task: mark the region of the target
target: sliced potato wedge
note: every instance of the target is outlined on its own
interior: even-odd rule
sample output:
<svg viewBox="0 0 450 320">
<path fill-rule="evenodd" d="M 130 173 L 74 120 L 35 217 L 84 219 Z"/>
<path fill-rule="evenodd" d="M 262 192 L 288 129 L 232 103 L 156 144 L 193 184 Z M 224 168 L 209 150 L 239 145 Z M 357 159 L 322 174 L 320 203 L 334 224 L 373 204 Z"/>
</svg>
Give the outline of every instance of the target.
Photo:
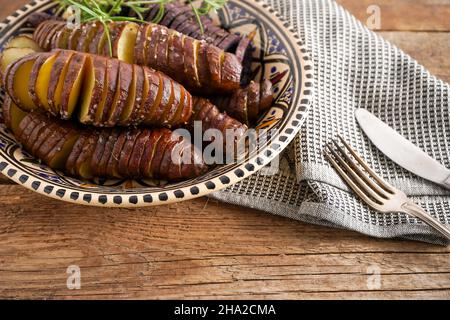
<svg viewBox="0 0 450 320">
<path fill-rule="evenodd" d="M 137 78 L 138 74 L 137 73 L 139 69 L 136 65 L 132 65 L 133 71 L 132 80 L 125 106 L 120 116 L 119 125 L 126 126 L 130 124 L 131 122 L 131 116 L 135 108 L 137 108 L 136 97 L 136 90 Z"/>
<path fill-rule="evenodd" d="M 108 58 L 107 65 L 107 77 L 105 85 L 105 88 L 107 88 L 106 100 L 104 104 L 99 105 L 96 111 L 95 120 L 95 124 L 98 126 L 103 123 L 107 121 L 109 110 L 115 105 L 113 104 L 117 102 L 116 98 L 116 94 L 119 76 L 118 78 L 119 64 L 116 60 L 109 60 Z"/>
<path fill-rule="evenodd" d="M 4 47 L 5 50 L 9 48 L 24 48 L 31 49 L 36 52 L 41 52 L 42 50 L 39 46 L 33 39 L 31 36 L 27 35 L 21 35 L 14 37 L 10 40 L 8 42 Z"/>
<path fill-rule="evenodd" d="M 35 50 L 28 48 L 21 48 L 12 47 L 5 49 L 2 53 L 0 60 L 0 65 L 1 75 L 5 75 L 7 67 L 14 62 L 27 55 L 35 52 Z"/>
<path fill-rule="evenodd" d="M 28 113 L 20 109 L 12 100 L 9 96 L 10 95 L 6 95 L 4 103 L 2 108 L 4 121 L 6 126 L 16 135 L 18 133 L 18 129 L 21 122 L 25 117 Z"/>
<path fill-rule="evenodd" d="M 61 98 L 61 105 L 60 114 L 62 119 L 70 119 L 78 102 L 83 81 L 86 61 L 86 55 L 80 54 L 75 53 L 72 57 L 66 76 L 63 86 Z"/>
<path fill-rule="evenodd" d="M 61 107 L 61 97 L 62 89 L 66 76 L 69 66 L 70 61 L 74 53 L 75 52 L 69 51 L 61 51 L 61 52 L 56 59 L 52 67 L 50 76 L 50 80 L 47 94 L 51 112 L 54 115 L 59 115 Z"/>
<path fill-rule="evenodd" d="M 111 110 L 110 115 L 108 119 L 107 126 L 114 126 L 118 124 L 120 117 L 126 106 L 128 99 L 128 97 L 133 80 L 133 69 L 131 64 L 120 62 L 119 69 L 119 83 L 116 90 L 117 98 L 117 104 L 115 104 Z"/>
<path fill-rule="evenodd" d="M 134 63 L 134 54 L 139 25 L 135 23 L 128 23 L 124 28 L 118 40 L 117 45 L 117 55 L 118 59 L 130 63 Z"/>
<path fill-rule="evenodd" d="M 50 111 L 50 106 L 48 94 L 48 88 L 49 88 L 51 72 L 56 60 L 60 53 L 59 51 L 49 56 L 39 69 L 38 75 L 36 79 L 35 86 L 36 94 L 38 98 L 41 105 L 48 111 Z"/>
<path fill-rule="evenodd" d="M 65 169 L 64 168 L 67 160 L 73 147 L 79 136 L 78 132 L 75 130 L 70 130 L 66 135 L 50 153 L 47 157 L 48 164 L 51 168 L 59 170 Z"/>
<path fill-rule="evenodd" d="M 35 109 L 37 106 L 33 101 L 27 86 L 30 80 L 32 68 L 37 58 L 36 54 L 31 54 L 24 57 L 9 65 L 6 71 L 5 78 L 5 85 L 14 102 L 22 109 L 28 111 Z"/>
<path fill-rule="evenodd" d="M 93 23 L 88 23 L 83 26 L 83 31 L 82 31 L 78 41 L 78 45 L 76 50 L 80 52 L 89 52 L 90 45 L 97 34 L 98 30 L 99 30 L 100 24 L 99 22 L 91 22 Z"/>
<path fill-rule="evenodd" d="M 84 124 L 92 124 L 94 121 L 97 108 L 101 102 L 105 89 L 106 63 L 107 59 L 99 56 L 87 56 L 85 67 L 86 68 L 83 81 L 83 85 L 80 98 L 81 100 L 79 118 L 80 122 Z"/>
</svg>

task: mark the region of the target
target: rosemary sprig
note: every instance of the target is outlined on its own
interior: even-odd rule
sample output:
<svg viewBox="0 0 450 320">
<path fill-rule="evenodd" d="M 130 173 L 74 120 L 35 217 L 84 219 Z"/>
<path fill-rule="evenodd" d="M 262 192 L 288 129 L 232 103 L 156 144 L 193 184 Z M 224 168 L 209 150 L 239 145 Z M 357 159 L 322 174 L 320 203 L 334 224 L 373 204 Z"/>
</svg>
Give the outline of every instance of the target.
<svg viewBox="0 0 450 320">
<path fill-rule="evenodd" d="M 115 21 L 144 22 L 144 15 L 149 9 L 149 5 L 158 4 L 160 7 L 156 16 L 152 22 L 158 23 L 163 19 L 165 12 L 165 6 L 170 3 L 177 0 L 88 0 L 55 0 L 59 5 L 56 13 L 59 14 L 71 7 L 79 9 L 80 13 L 80 23 L 86 22 L 99 21 L 103 25 L 106 35 L 109 47 L 110 55 L 112 54 L 111 32 L 108 23 Z M 186 3 L 191 6 L 202 33 L 204 33 L 204 28 L 200 17 L 206 15 L 212 11 L 216 11 L 225 5 L 228 0 L 203 0 L 202 4 L 197 8 L 194 4 L 194 0 L 186 0 Z M 125 8 L 129 8 L 136 14 L 137 18 L 125 16 L 120 16 Z"/>
</svg>

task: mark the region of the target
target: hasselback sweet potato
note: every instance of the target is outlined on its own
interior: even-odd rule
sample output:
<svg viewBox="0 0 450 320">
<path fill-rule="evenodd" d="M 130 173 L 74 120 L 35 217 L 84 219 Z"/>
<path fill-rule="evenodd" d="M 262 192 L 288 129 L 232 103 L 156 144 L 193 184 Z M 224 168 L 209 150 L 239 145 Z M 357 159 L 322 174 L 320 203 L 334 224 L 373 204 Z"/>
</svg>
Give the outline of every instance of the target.
<svg viewBox="0 0 450 320">
<path fill-rule="evenodd" d="M 29 153 L 39 158 L 53 169 L 64 170 L 71 175 L 85 179 L 100 178 L 152 178 L 172 181 L 176 181 L 196 177 L 206 172 L 207 168 L 202 159 L 201 155 L 192 144 L 168 129 L 93 129 L 79 128 L 68 121 L 64 121 L 36 111 L 23 115 L 11 114 L 13 120 L 7 123 L 20 122 L 14 133 L 17 139 Z"/>
<path fill-rule="evenodd" d="M 273 95 L 272 84 L 269 80 L 265 80 L 261 84 L 253 81 L 245 88 L 237 90 L 230 96 L 215 97 L 211 99 L 221 110 L 226 112 L 231 116 L 248 125 L 253 123 L 258 120 L 262 113 L 271 107 L 274 99 Z"/>
<path fill-rule="evenodd" d="M 227 94 L 239 88 L 243 69 L 242 64 L 238 57 L 203 41 L 192 38 L 161 25 L 114 22 L 109 25 L 111 30 L 110 35 L 112 43 L 112 56 L 126 62 L 132 62 L 136 64 L 150 67 L 163 72 L 185 86 L 193 93 L 206 94 Z M 69 31 L 67 26 L 61 21 L 44 21 L 35 29 L 34 38 L 45 49 L 56 48 L 77 50 L 95 54 L 110 55 L 108 43 L 103 35 L 104 29 L 97 23 L 87 23 Z M 50 41 L 43 33 L 52 33 Z M 173 63 L 176 59 L 177 63 Z"/>
<path fill-rule="evenodd" d="M 193 130 L 197 121 L 202 127 L 202 132 L 205 132 L 210 129 L 215 129 L 221 131 L 223 138 L 224 146 L 227 146 L 227 137 L 232 136 L 236 142 L 244 135 L 248 128 L 246 125 L 229 116 L 225 113 L 221 113 L 217 107 L 207 99 L 199 97 L 194 97 L 194 113 L 191 119 L 189 126 Z"/>
<path fill-rule="evenodd" d="M 190 94 L 185 88 L 162 73 L 149 68 L 131 64 L 115 59 L 90 54 L 64 50 L 56 50 L 49 52 L 37 53 L 21 58 L 10 65 L 6 72 L 5 82 L 7 91 L 17 105 L 25 110 L 42 109 L 63 119 L 70 119 L 76 111 L 81 123 L 101 127 L 126 126 L 144 124 L 159 127 L 178 127 L 188 123 L 192 114 L 192 98 Z"/>
<path fill-rule="evenodd" d="M 201 16 L 201 20 L 204 28 L 204 33 L 200 32 L 200 27 L 194 13 L 189 5 L 179 2 L 173 2 L 166 5 L 164 16 L 158 24 L 160 24 L 190 36 L 199 40 L 203 40 L 229 52 L 235 53 L 239 43 L 245 38 L 214 25 L 211 19 L 207 16 Z M 150 4 L 148 13 L 146 17 L 147 21 L 151 22 L 155 21 L 156 16 L 158 12 L 159 4 Z M 247 47 L 250 45 L 247 42 Z"/>
</svg>

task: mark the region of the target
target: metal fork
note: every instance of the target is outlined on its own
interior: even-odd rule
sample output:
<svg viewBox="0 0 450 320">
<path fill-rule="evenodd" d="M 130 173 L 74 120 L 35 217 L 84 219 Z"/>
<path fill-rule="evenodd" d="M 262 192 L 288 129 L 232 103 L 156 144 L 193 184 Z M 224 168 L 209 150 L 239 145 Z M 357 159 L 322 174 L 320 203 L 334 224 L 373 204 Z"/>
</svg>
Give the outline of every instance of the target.
<svg viewBox="0 0 450 320">
<path fill-rule="evenodd" d="M 382 213 L 390 213 L 397 212 L 404 213 L 417 218 L 429 225 L 450 241 L 450 230 L 407 197 L 405 193 L 395 188 L 379 176 L 369 166 L 350 146 L 341 136 L 338 136 L 344 148 L 335 140 L 325 148 L 325 155 L 330 162 L 339 174 L 347 183 L 354 192 L 368 205 L 372 208 Z"/>
</svg>

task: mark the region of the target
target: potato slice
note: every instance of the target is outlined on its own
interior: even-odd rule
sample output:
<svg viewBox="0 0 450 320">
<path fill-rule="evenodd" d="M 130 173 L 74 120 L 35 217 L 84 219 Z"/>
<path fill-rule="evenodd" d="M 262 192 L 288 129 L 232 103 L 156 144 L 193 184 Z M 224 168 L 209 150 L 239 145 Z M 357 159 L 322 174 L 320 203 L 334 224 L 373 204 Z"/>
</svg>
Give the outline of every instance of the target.
<svg viewBox="0 0 450 320">
<path fill-rule="evenodd" d="M 60 21 L 58 21 L 58 23 L 53 24 L 52 28 L 48 31 L 48 34 L 43 42 L 38 44 L 45 50 L 43 51 L 48 51 L 52 49 L 52 43 L 54 42 L 54 38 L 59 34 L 57 33 L 65 27 L 65 23 Z"/>
<path fill-rule="evenodd" d="M 146 104 L 148 97 L 150 93 L 150 85 L 148 77 L 144 67 L 140 66 L 141 71 L 143 79 L 141 100 L 141 104 L 139 107 L 139 111 L 136 117 L 136 122 L 140 124 L 144 122 L 147 110 L 146 109 Z"/>
<path fill-rule="evenodd" d="M 63 86 L 61 98 L 61 107 L 60 112 L 62 119 L 70 119 L 72 115 L 79 98 L 81 88 L 84 77 L 85 64 L 86 60 L 86 55 L 80 54 L 75 53 L 72 58 L 69 66 Z"/>
<path fill-rule="evenodd" d="M 100 158 L 96 159 L 98 160 L 96 169 L 95 169 L 98 176 L 103 177 L 107 176 L 107 167 L 115 144 L 118 138 L 120 131 L 121 130 L 115 129 L 110 131 L 110 133 L 105 144 L 103 152 Z"/>
<path fill-rule="evenodd" d="M 169 116 L 170 121 L 169 124 L 170 127 L 177 127 L 183 124 L 181 121 L 182 116 L 184 107 L 185 108 L 189 108 L 188 101 L 188 100 L 186 96 L 187 93 L 183 86 L 176 84 L 175 88 L 174 89 L 177 94 L 179 94 L 179 100 L 174 111 L 175 113 Z"/>
<path fill-rule="evenodd" d="M 157 67 L 157 56 L 159 41 L 160 31 L 159 33 L 160 27 L 159 25 L 152 25 L 152 26 L 149 31 L 148 36 L 146 40 L 148 42 L 147 47 L 145 59 L 145 65 L 156 69 Z"/>
<path fill-rule="evenodd" d="M 78 40 L 78 45 L 76 51 L 83 52 L 89 52 L 89 49 L 92 42 L 94 38 L 97 34 L 100 26 L 100 22 L 91 22 L 93 23 L 88 23 L 83 26 L 81 34 Z M 91 52 L 95 54 L 97 52 Z"/>
<path fill-rule="evenodd" d="M 20 109 L 12 100 L 9 96 L 10 95 L 6 95 L 5 98 L 2 109 L 3 113 L 3 116 L 5 124 L 13 133 L 15 136 L 18 132 L 18 129 L 21 122 L 26 116 L 28 113 Z"/>
<path fill-rule="evenodd" d="M 35 105 L 39 107 L 40 109 L 44 109 L 44 107 L 41 102 L 41 101 L 38 96 L 37 91 L 37 80 L 42 66 L 47 60 L 49 58 L 52 56 L 52 53 L 42 53 L 44 54 L 39 54 L 38 57 L 32 67 L 30 79 L 28 83 L 28 89 L 32 99 Z"/>
<path fill-rule="evenodd" d="M 146 101 L 146 112 L 144 124 L 148 125 L 152 125 L 156 123 L 155 121 L 156 119 L 155 115 L 156 109 L 160 107 L 163 94 L 163 77 L 161 73 L 150 70 L 145 67 L 145 71 L 149 81 L 150 88 L 147 100 Z"/>
<path fill-rule="evenodd" d="M 142 131 L 142 130 L 138 129 L 134 129 L 126 132 L 126 140 L 120 155 L 118 165 L 118 172 L 120 176 L 124 177 L 128 177 L 129 175 L 129 163 L 135 143 L 139 136 Z"/>
<path fill-rule="evenodd" d="M 68 173 L 73 176 L 77 175 L 76 174 L 76 163 L 82 151 L 88 140 L 88 138 L 91 134 L 93 130 L 87 130 L 81 133 L 81 134 L 76 141 L 72 149 L 66 162 L 65 168 Z"/>
<path fill-rule="evenodd" d="M 150 139 L 151 131 L 147 129 L 143 129 L 138 137 L 135 142 L 135 144 L 130 157 L 128 165 L 128 175 L 132 177 L 140 177 L 140 164 L 145 150 L 146 142 Z"/>
<path fill-rule="evenodd" d="M 39 46 L 33 39 L 31 36 L 27 35 L 21 35 L 14 37 L 10 40 L 8 42 L 4 47 L 5 50 L 9 48 L 17 48 L 30 49 L 36 52 L 40 52 L 43 51 Z"/>
<path fill-rule="evenodd" d="M 85 143 L 81 152 L 75 163 L 75 173 L 83 179 L 92 179 L 94 176 L 93 171 L 91 165 L 91 161 L 95 148 L 97 142 L 99 137 L 99 132 L 93 130 Z"/>
<path fill-rule="evenodd" d="M 73 28 L 68 39 L 68 49 L 74 50 L 78 47 L 79 39 L 82 33 L 82 30 L 79 28 Z"/>
<path fill-rule="evenodd" d="M 192 75 L 192 77 L 186 80 L 192 88 L 201 88 L 198 72 L 197 64 L 198 56 L 198 50 L 200 46 L 200 42 L 188 37 L 184 37 L 184 46 L 185 60 L 184 71 L 186 75 Z"/>
<path fill-rule="evenodd" d="M 34 154 L 38 148 L 39 148 L 43 141 L 45 141 L 45 138 L 51 134 L 51 132 L 47 130 L 48 123 L 44 121 L 39 122 L 27 140 L 27 143 L 31 146 L 29 150 Z M 37 142 L 40 141 L 40 143 Z"/>
<path fill-rule="evenodd" d="M 143 101 L 145 82 L 145 78 L 144 71 L 142 67 L 134 64 L 136 81 L 136 86 L 135 90 L 136 94 L 134 101 L 135 101 L 132 113 L 128 122 L 129 125 L 138 125 L 143 121 L 140 117 L 143 113 L 142 109 L 144 105 Z"/>
<path fill-rule="evenodd" d="M 61 107 L 61 100 L 62 88 L 66 77 L 70 62 L 74 52 L 70 51 L 62 51 L 58 56 L 51 70 L 50 81 L 47 94 L 51 112 L 54 115 L 59 115 Z"/>
<path fill-rule="evenodd" d="M 5 80 L 5 85 L 9 94 L 15 103 L 24 110 L 29 111 L 38 107 L 33 101 L 31 96 L 28 90 L 27 84 L 29 83 L 32 69 L 37 57 L 35 54 L 31 54 L 24 57 L 10 65 L 9 66 L 6 71 Z"/>
<path fill-rule="evenodd" d="M 118 83 L 119 78 L 118 74 L 119 68 L 119 64 L 118 60 L 107 59 L 107 70 L 106 72 L 107 76 L 105 86 L 106 90 L 107 88 L 106 100 L 104 104 L 99 105 L 96 111 L 95 120 L 95 125 L 99 126 L 107 122 L 108 114 L 111 109 L 117 102 L 116 98 L 116 94 Z"/>
<path fill-rule="evenodd" d="M 131 122 L 131 116 L 134 111 L 134 109 L 138 107 L 138 105 L 136 102 L 136 90 L 137 78 L 138 66 L 132 64 L 133 72 L 132 80 L 131 84 L 130 89 L 128 93 L 128 97 L 124 108 L 121 114 L 119 122 L 119 125 L 126 126 L 130 124 Z"/>
<path fill-rule="evenodd" d="M 117 43 L 117 53 L 116 57 L 120 60 L 130 63 L 134 63 L 134 54 L 139 25 L 135 23 L 128 23 L 124 28 L 121 34 Z"/>
<path fill-rule="evenodd" d="M 121 177 L 118 170 L 118 165 L 122 149 L 127 139 L 126 138 L 126 132 L 122 131 L 121 131 L 117 138 L 111 153 L 108 163 L 106 167 L 107 176 L 113 178 L 121 178 Z"/>
<path fill-rule="evenodd" d="M 67 49 L 69 48 L 69 40 L 71 33 L 72 30 L 66 26 L 61 30 L 58 33 L 54 41 L 54 44 L 52 45 L 54 48 Z"/>
<path fill-rule="evenodd" d="M 79 117 L 79 121 L 84 124 L 91 124 L 95 121 L 95 116 L 98 105 L 101 103 L 105 89 L 106 64 L 107 60 L 105 57 L 93 56 L 88 55 L 85 66 L 86 69 L 83 82 L 81 102 Z"/>
<path fill-rule="evenodd" d="M 170 78 L 163 76 L 163 94 L 160 106 L 156 109 L 155 118 L 158 124 L 165 126 L 168 124 L 168 116 L 172 109 L 175 109 L 174 105 L 175 99 L 175 94 L 173 86 L 173 82 Z"/>
<path fill-rule="evenodd" d="M 168 65 L 169 65 L 180 74 L 183 79 L 186 77 L 183 75 L 185 60 L 185 56 L 183 50 L 183 40 L 184 36 L 177 32 L 172 32 L 169 39 L 168 54 Z"/>
<path fill-rule="evenodd" d="M 141 176 L 152 177 L 151 173 L 151 169 L 152 161 L 154 158 L 156 150 L 156 146 L 157 146 L 162 136 L 158 130 L 153 130 L 150 136 L 145 145 L 143 154 L 140 161 L 139 168 L 139 175 Z"/>
<path fill-rule="evenodd" d="M 47 156 L 51 155 L 51 151 L 58 146 L 59 143 L 64 139 L 65 135 L 69 132 L 68 128 L 64 126 L 60 126 L 60 123 L 55 122 L 55 124 L 54 129 L 44 142 L 39 148 L 38 154 L 39 158 L 43 160 L 45 163 L 49 163 L 49 157 Z M 53 124 L 49 125 L 53 127 Z"/>
<path fill-rule="evenodd" d="M 134 63 L 141 65 L 145 65 L 145 49 L 147 41 L 146 42 L 148 28 L 150 28 L 150 24 L 141 24 L 138 29 L 138 31 L 136 39 L 136 45 L 134 55 L 134 59 L 133 63 Z"/>
<path fill-rule="evenodd" d="M 38 125 L 39 127 L 39 121 L 35 118 L 31 116 L 27 115 L 20 123 L 17 132 L 16 138 L 26 147 L 30 147 L 32 146 L 31 141 L 29 138 L 32 133 L 36 128 Z"/>
<path fill-rule="evenodd" d="M 106 129 L 100 131 L 99 137 L 97 142 L 95 148 L 93 155 L 91 159 L 91 167 L 93 171 L 93 175 L 97 177 L 101 177 L 100 170 L 100 162 L 104 153 L 109 137 L 112 134 L 113 130 L 111 130 Z"/>
<path fill-rule="evenodd" d="M 47 157 L 48 159 L 48 165 L 53 169 L 60 170 L 64 169 L 67 160 L 73 147 L 79 136 L 79 134 L 74 130 L 70 130 L 66 135 L 61 141 L 50 153 Z"/>
<path fill-rule="evenodd" d="M 100 44 L 106 37 L 105 29 L 104 28 L 103 24 L 100 23 L 97 28 L 96 33 L 89 44 L 88 52 L 95 54 L 101 54 L 100 50 L 99 52 Z"/>
<path fill-rule="evenodd" d="M 36 94 L 38 98 L 40 103 L 45 109 L 45 110 L 50 111 L 50 106 L 48 94 L 48 90 L 50 82 L 51 71 L 55 62 L 57 58 L 61 52 L 58 51 L 50 56 L 42 65 L 39 69 L 38 75 L 36 79 L 35 86 Z"/>
<path fill-rule="evenodd" d="M 49 137 L 51 137 L 54 132 L 58 130 L 59 126 L 59 122 L 54 122 L 50 124 L 48 124 L 43 126 L 44 129 L 40 132 L 37 139 L 33 145 L 32 150 L 31 148 L 31 153 L 40 159 L 43 159 L 46 153 L 45 154 L 44 150 L 47 150 L 49 142 L 48 141 Z"/>
<path fill-rule="evenodd" d="M 121 61 L 119 67 L 119 74 L 118 72 L 119 79 L 118 85 L 116 91 L 117 103 L 114 104 L 109 115 L 107 123 L 108 126 L 114 126 L 118 124 L 121 115 L 127 103 L 128 99 L 127 99 L 130 92 L 130 88 L 132 84 L 133 76 L 133 68 L 131 64 L 125 63 Z"/>
<path fill-rule="evenodd" d="M 27 55 L 35 52 L 35 50 L 28 48 L 23 48 L 9 47 L 11 48 L 6 48 L 2 53 L 0 60 L 0 68 L 2 76 L 5 75 L 7 67 L 14 62 Z"/>
<path fill-rule="evenodd" d="M 163 158 L 165 153 L 166 147 L 170 145 L 171 141 L 171 135 L 172 137 L 170 130 L 161 130 L 162 136 L 160 140 L 156 146 L 155 152 L 153 157 L 151 166 L 150 173 L 153 178 L 160 178 L 160 169 Z"/>
</svg>

